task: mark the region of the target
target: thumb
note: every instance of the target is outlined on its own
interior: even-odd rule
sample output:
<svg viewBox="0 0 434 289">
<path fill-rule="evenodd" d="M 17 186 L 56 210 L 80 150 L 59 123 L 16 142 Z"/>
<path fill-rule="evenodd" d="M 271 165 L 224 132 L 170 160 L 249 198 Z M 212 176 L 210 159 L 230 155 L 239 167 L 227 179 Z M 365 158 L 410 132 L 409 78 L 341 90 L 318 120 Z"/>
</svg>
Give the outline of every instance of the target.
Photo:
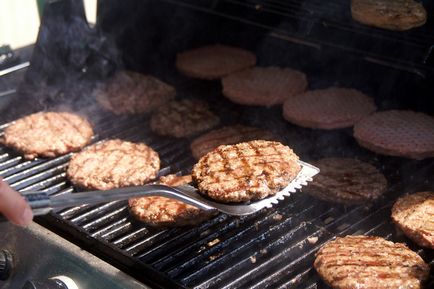
<svg viewBox="0 0 434 289">
<path fill-rule="evenodd" d="M 23 197 L 16 191 L 12 189 L 9 185 L 0 178 L 0 212 L 8 219 L 13 223 L 17 225 L 24 226 L 29 225 L 32 220 L 33 216 L 32 211 L 30 207 Z"/>
</svg>

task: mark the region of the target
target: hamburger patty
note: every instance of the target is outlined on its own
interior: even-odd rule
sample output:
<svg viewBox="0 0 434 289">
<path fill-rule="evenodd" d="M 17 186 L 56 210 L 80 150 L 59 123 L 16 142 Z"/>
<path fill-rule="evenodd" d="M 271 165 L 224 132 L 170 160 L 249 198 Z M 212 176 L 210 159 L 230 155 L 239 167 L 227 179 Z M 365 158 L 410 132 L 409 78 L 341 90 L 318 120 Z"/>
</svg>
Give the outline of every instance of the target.
<svg viewBox="0 0 434 289">
<path fill-rule="evenodd" d="M 2 143 L 22 153 L 26 159 L 33 159 L 37 157 L 54 157 L 78 150 L 84 147 L 90 142 L 93 135 L 93 131 L 89 122 L 84 118 L 76 114 L 65 112 L 39 112 L 19 119 L 5 129 Z"/>
<path fill-rule="evenodd" d="M 233 145 L 223 145 L 208 153 L 200 159 L 198 163 L 194 166 L 192 173 L 193 180 L 197 185 L 199 191 L 213 199 L 224 202 L 238 202 L 262 199 L 270 195 L 273 195 L 287 186 L 297 175 L 301 168 L 298 162 L 298 156 L 288 147 L 278 142 L 259 140 L 245 142 Z"/>
<path fill-rule="evenodd" d="M 421 113 L 403 110 L 389 110 L 375 113 L 362 119 L 362 120 L 355 124 L 354 129 L 354 136 L 359 144 L 364 147 L 378 153 L 388 155 L 406 157 L 416 159 L 422 159 L 430 157 L 434 157 L 434 117 Z"/>
<path fill-rule="evenodd" d="M 242 49 L 234 47 L 221 45 L 212 45 L 190 50 L 177 54 L 176 63 L 177 69 L 183 74 L 190 77 L 204 79 L 218 79 L 231 73 L 237 71 L 256 65 L 256 57 L 252 52 Z"/>
<path fill-rule="evenodd" d="M 186 137 L 209 129 L 218 125 L 220 121 L 219 117 L 209 110 L 208 104 L 203 101 L 191 99 L 183 99 L 185 100 L 173 101 L 161 107 L 151 116 L 151 129 L 156 133 L 162 135 L 178 137 Z"/>
<path fill-rule="evenodd" d="M 404 244 L 391 242 L 379 237 L 371 236 L 348 236 L 328 242 L 317 252 L 314 267 L 324 281 L 333 288 L 342 289 L 357 289 L 361 288 L 368 289 L 390 289 L 388 288 L 413 289 L 422 288 L 423 282 L 427 280 L 429 276 L 429 267 L 418 254 L 412 251 Z"/>
<path fill-rule="evenodd" d="M 335 129 L 348 127 L 352 126 L 363 117 L 370 114 L 376 110 L 373 99 L 354 89 L 331 87 L 331 88 L 308 91 L 302 94 L 297 95 L 287 99 L 284 104 L 283 109 L 283 115 L 286 120 L 297 125 L 310 128 L 329 129 Z"/>
<path fill-rule="evenodd" d="M 195 139 L 191 144 L 191 150 L 193 155 L 196 159 L 200 159 L 204 155 L 209 152 L 221 145 L 227 145 L 254 140 L 271 140 L 276 139 L 271 132 L 267 131 L 257 128 L 248 126 L 240 125 L 231 125 L 233 126 L 228 126 L 208 132 Z"/>
<path fill-rule="evenodd" d="M 150 197 L 144 197 L 129 200 L 130 211 L 137 219 L 151 226 L 177 226 L 196 225 L 208 219 L 216 213 L 200 210 L 199 208 L 189 205 L 177 200 L 158 196 L 152 196 Z M 184 185 L 192 182 L 192 179 L 190 175 L 183 176 L 169 175 L 160 177 L 159 183 L 162 184 L 174 187 Z"/>
<path fill-rule="evenodd" d="M 122 187 L 143 185 L 156 177 L 160 167 L 160 160 L 158 155 L 153 149 L 142 143 L 134 143 L 115 139 L 102 142 L 88 147 L 84 150 L 71 158 L 67 172 L 67 176 L 72 183 L 79 187 L 87 189 L 104 190 Z"/>
<path fill-rule="evenodd" d="M 422 4 L 413 0 L 351 0 L 351 11 L 353 19 L 363 24 L 391 30 L 396 30 L 401 31 L 406 30 L 423 25 L 426 22 L 427 14 Z"/>
<path fill-rule="evenodd" d="M 150 112 L 161 105 L 173 99 L 176 93 L 175 88 L 165 83 L 154 77 L 148 75 L 144 75 L 134 72 L 129 71 L 127 72 L 119 72 L 103 87 L 98 89 L 96 93 L 98 102 L 105 108 L 118 115 L 123 114 L 134 114 Z"/>
<path fill-rule="evenodd" d="M 246 105 L 271 106 L 283 103 L 288 98 L 301 93 L 305 91 L 308 85 L 305 73 L 288 68 L 268 67 L 255 67 L 234 73 L 222 79 L 223 90 L 223 94 L 233 102 Z"/>
<path fill-rule="evenodd" d="M 407 236 L 419 245 L 427 248 L 434 249 L 434 192 L 425 191 L 403 196 L 397 200 L 392 209 L 392 220 L 405 234 Z"/>
<path fill-rule="evenodd" d="M 385 190 L 387 186 L 387 182 L 385 178 L 374 166 L 355 159 L 345 158 L 327 158 L 311 162 L 320 169 L 320 173 L 314 177 L 313 181 L 308 184 L 302 191 L 313 196 L 326 201 L 347 204 L 359 204 L 377 199 Z"/>
</svg>

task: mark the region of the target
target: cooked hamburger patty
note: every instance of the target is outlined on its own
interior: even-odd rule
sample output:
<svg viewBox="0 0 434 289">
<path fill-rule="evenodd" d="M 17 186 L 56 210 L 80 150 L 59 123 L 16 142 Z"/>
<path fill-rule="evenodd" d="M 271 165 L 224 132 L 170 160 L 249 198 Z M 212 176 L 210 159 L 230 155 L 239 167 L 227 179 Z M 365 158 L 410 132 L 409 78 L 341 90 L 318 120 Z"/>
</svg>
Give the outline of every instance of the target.
<svg viewBox="0 0 434 289">
<path fill-rule="evenodd" d="M 76 114 L 65 112 L 39 112 L 19 119 L 5 129 L 2 143 L 22 153 L 26 159 L 33 159 L 37 157 L 53 157 L 61 155 L 81 149 L 89 143 L 93 135 L 93 131 L 89 122 L 84 118 Z"/>
<path fill-rule="evenodd" d="M 176 63 L 177 69 L 183 74 L 190 77 L 204 79 L 218 79 L 231 73 L 237 71 L 250 67 L 256 64 L 256 57 L 252 52 L 242 49 L 234 47 L 221 45 L 212 45 L 190 50 L 177 54 Z"/>
<path fill-rule="evenodd" d="M 392 209 L 392 219 L 397 226 L 411 239 L 419 245 L 425 247 L 432 249 L 434 249 L 434 192 L 425 191 L 403 196 L 397 200 Z"/>
<path fill-rule="evenodd" d="M 354 136 L 359 144 L 364 147 L 378 153 L 388 155 L 406 157 L 416 159 L 422 159 L 430 157 L 434 157 L 434 117 L 421 113 L 403 110 L 389 110 L 375 113 L 362 119 L 354 127 Z"/>
<path fill-rule="evenodd" d="M 308 85 L 305 73 L 288 68 L 268 67 L 255 67 L 231 74 L 222 79 L 223 90 L 223 94 L 233 102 L 246 105 L 271 106 L 283 103 L 288 98 L 301 93 L 305 91 Z"/>
<path fill-rule="evenodd" d="M 406 30 L 423 25 L 426 21 L 427 15 L 426 11 L 421 3 L 413 0 L 351 0 L 351 11 L 353 19 L 363 24 L 391 30 L 396 30 L 401 31 Z"/>
<path fill-rule="evenodd" d="M 104 190 L 121 187 L 142 185 L 156 177 L 160 167 L 160 160 L 158 155 L 153 149 L 142 143 L 135 143 L 116 139 L 106 141 L 90 146 L 81 152 L 75 155 L 71 158 L 67 172 L 67 176 L 72 183 L 79 187 L 87 189 Z"/>
<path fill-rule="evenodd" d="M 278 142 L 259 140 L 245 142 L 233 145 L 223 145 L 203 156 L 194 167 L 192 173 L 192 177 L 200 192 L 207 195 L 213 199 L 224 202 L 238 202 L 262 199 L 279 191 L 287 186 L 297 175 L 301 168 L 298 162 L 298 156 L 288 147 Z"/>
<path fill-rule="evenodd" d="M 423 282 L 427 280 L 429 276 L 429 267 L 418 254 L 412 251 L 404 244 L 391 242 L 379 237 L 369 236 L 348 236 L 328 242 L 317 252 L 314 267 L 321 277 L 330 286 L 337 289 L 357 289 L 361 288 L 368 289 L 390 289 L 388 288 L 413 289 L 422 288 Z"/>
<path fill-rule="evenodd" d="M 97 90 L 97 100 L 102 106 L 116 114 L 134 114 L 150 112 L 161 105 L 173 99 L 176 93 L 175 88 L 154 77 L 148 75 L 144 75 L 134 72 L 129 71 L 127 72 L 119 72 L 103 87 Z"/>
<path fill-rule="evenodd" d="M 374 166 L 355 159 L 345 158 L 325 158 L 311 163 L 320 169 L 320 173 L 314 177 L 313 181 L 308 184 L 302 191 L 313 196 L 326 201 L 347 204 L 359 204 L 377 199 L 385 190 L 387 186 L 387 182 L 385 178 Z"/>
<path fill-rule="evenodd" d="M 208 212 L 198 209 L 198 208 L 173 199 L 156 196 L 144 197 L 129 200 L 130 211 L 137 219 L 152 226 L 175 226 L 196 225 L 210 218 L 214 213 Z M 192 182 L 191 175 L 183 176 L 169 175 L 160 177 L 159 183 L 170 186 L 178 186 L 187 184 Z"/>
<path fill-rule="evenodd" d="M 277 138 L 270 132 L 260 129 L 259 128 L 241 125 L 231 125 L 233 126 L 228 126 L 208 132 L 195 139 L 191 144 L 191 150 L 193 155 L 196 159 L 200 159 L 204 155 L 209 152 L 221 145 L 228 145 L 243 142 L 255 140 L 272 140 Z"/>
<path fill-rule="evenodd" d="M 170 102 L 166 105 L 162 106 L 152 115 L 151 122 L 151 128 L 156 134 L 178 137 L 186 137 L 209 129 L 218 125 L 220 121 L 219 117 L 209 110 L 208 104 L 204 101 L 188 99 Z"/>
<path fill-rule="evenodd" d="M 310 91 L 288 98 L 285 102 L 283 108 L 283 115 L 286 120 L 297 125 L 310 128 L 329 129 L 335 129 L 348 127 L 352 126 L 363 117 L 375 111 L 376 109 L 373 99 L 354 89 L 332 87 L 330 88 Z"/>
</svg>

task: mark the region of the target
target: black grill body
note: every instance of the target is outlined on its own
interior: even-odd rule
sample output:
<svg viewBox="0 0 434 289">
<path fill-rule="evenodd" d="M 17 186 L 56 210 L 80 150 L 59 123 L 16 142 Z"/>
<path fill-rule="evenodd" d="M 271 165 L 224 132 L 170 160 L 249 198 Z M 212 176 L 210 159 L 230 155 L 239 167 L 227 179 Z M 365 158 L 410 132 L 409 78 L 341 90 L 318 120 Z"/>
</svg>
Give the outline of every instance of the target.
<svg viewBox="0 0 434 289">
<path fill-rule="evenodd" d="M 97 28 L 118 48 L 117 54 L 123 61 L 110 59 L 113 67 L 122 63 L 125 68 L 156 76 L 176 87 L 178 99 L 194 97 L 207 100 L 214 111 L 222 117 L 222 125 L 240 123 L 272 130 L 304 160 L 308 161 L 324 157 L 353 157 L 372 163 L 384 173 L 389 183 L 387 193 L 375 203 L 362 206 L 344 206 L 318 201 L 300 192 L 292 195 L 274 207 L 246 217 L 236 218 L 221 214 L 207 222 L 194 227 L 158 229 L 146 226 L 130 217 L 126 202 L 114 202 L 93 206 L 84 206 L 58 211 L 37 221 L 140 280 L 155 287 L 218 288 L 325 288 L 312 266 L 315 252 L 328 240 L 349 234 L 375 235 L 406 243 L 432 265 L 434 252 L 420 248 L 396 231 L 390 219 L 390 208 L 401 194 L 434 189 L 434 162 L 430 159 L 419 161 L 377 155 L 359 147 L 353 138 L 351 129 L 324 131 L 304 129 L 283 121 L 280 107 L 266 108 L 240 106 L 227 101 L 221 94 L 221 84 L 217 81 L 201 81 L 187 78 L 179 74 L 174 67 L 176 52 L 206 44 L 221 43 L 242 47 L 256 52 L 259 66 L 287 66 L 304 71 L 308 77 L 310 90 L 334 85 L 357 88 L 375 98 L 379 109 L 410 109 L 432 113 L 432 80 L 434 67 L 430 47 L 434 43 L 433 22 L 430 17 L 426 26 L 407 32 L 394 32 L 366 27 L 352 21 L 347 1 L 270 1 L 196 1 L 116 1 L 106 0 L 100 2 Z M 115 138 L 144 142 L 159 152 L 162 162 L 161 174 L 190 172 L 195 162 L 188 147 L 192 139 L 163 138 L 156 135 L 149 129 L 149 116 L 115 116 L 95 105 L 79 110 L 91 119 L 97 135 L 93 141 Z M 28 161 L 9 149 L 0 147 L 0 175 L 18 190 L 45 190 L 52 194 L 72 194 L 74 190 L 64 175 L 70 155 L 49 160 L 43 159 Z M 41 107 L 48 110 L 66 100 L 54 97 Z M 56 82 L 47 82 L 46 90 L 53 83 L 60 90 L 65 88 Z M 41 38 L 38 47 L 49 46 Z M 71 106 L 75 111 L 81 102 L 74 102 Z M 35 52 L 34 57 L 45 57 L 41 53 Z M 88 84 L 77 87 L 88 89 Z M 81 83 L 79 77 L 72 80 Z"/>
</svg>

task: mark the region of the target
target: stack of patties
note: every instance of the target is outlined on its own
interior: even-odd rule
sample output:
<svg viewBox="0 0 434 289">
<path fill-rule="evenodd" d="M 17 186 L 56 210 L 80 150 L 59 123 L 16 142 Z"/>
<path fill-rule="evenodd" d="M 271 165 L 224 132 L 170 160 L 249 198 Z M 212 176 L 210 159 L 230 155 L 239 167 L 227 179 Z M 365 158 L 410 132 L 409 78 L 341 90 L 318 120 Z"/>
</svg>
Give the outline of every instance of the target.
<svg viewBox="0 0 434 289">
<path fill-rule="evenodd" d="M 103 107 L 117 115 L 126 114 L 133 114 L 146 113 L 151 111 L 169 101 L 174 99 L 176 93 L 175 88 L 152 76 L 130 71 L 120 71 L 105 84 L 98 88 L 95 92 L 97 100 Z"/>
<path fill-rule="evenodd" d="M 289 147 L 277 142 L 261 140 L 257 140 L 231 145 L 223 145 L 208 153 L 200 159 L 198 163 L 194 166 L 192 173 L 193 180 L 197 187 L 199 192 L 215 200 L 226 203 L 258 200 L 275 194 L 286 187 L 298 174 L 302 167 L 298 162 L 298 157 Z"/>
</svg>

